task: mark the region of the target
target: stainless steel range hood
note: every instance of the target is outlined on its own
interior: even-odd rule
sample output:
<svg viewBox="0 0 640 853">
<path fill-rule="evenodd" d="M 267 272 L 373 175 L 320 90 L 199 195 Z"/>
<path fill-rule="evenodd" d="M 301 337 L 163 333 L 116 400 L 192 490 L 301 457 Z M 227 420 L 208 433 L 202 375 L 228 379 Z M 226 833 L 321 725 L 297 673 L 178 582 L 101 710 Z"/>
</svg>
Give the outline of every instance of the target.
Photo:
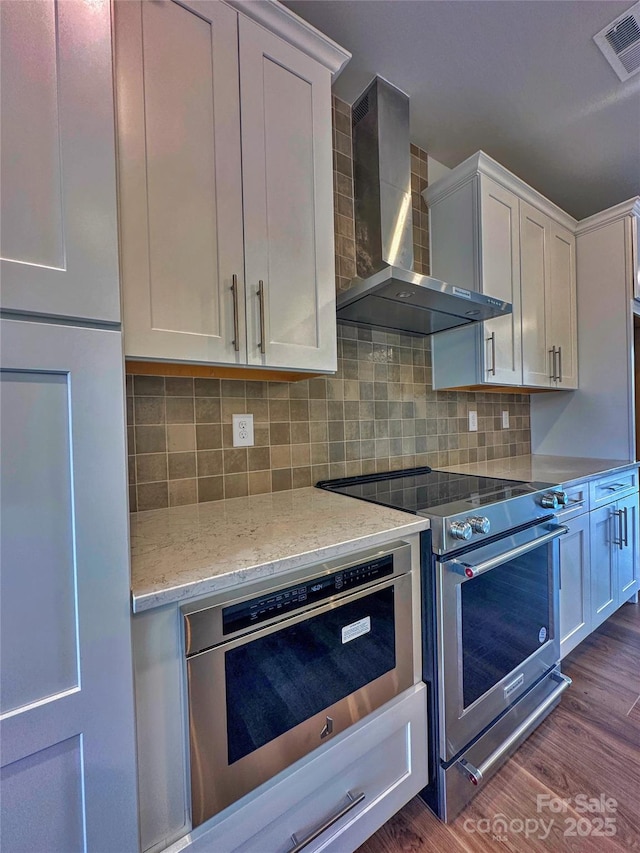
<svg viewBox="0 0 640 853">
<path fill-rule="evenodd" d="M 417 335 L 425 335 L 510 313 L 513 307 L 509 303 L 413 272 L 413 235 L 410 174 L 409 99 L 403 92 L 377 76 L 354 105 L 352 109 L 357 278 L 353 280 L 349 289 L 337 297 L 338 322 Z"/>
</svg>

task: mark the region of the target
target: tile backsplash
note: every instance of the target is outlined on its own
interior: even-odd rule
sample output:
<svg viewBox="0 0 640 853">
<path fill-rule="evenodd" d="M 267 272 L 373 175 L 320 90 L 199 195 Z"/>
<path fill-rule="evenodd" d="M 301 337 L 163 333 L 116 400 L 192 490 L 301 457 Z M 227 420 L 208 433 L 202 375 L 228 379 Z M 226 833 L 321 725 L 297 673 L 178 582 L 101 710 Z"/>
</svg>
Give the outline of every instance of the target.
<svg viewBox="0 0 640 853">
<path fill-rule="evenodd" d="M 432 391 L 430 339 L 338 326 L 338 370 L 335 376 L 320 377 L 292 383 L 152 376 L 127 376 L 127 409 L 131 511 L 145 510 L 308 486 L 321 479 L 422 465 L 443 466 L 530 453 L 529 395 Z M 336 260 L 336 287 L 344 290 L 355 273 L 350 107 L 333 97 Z M 420 194 L 427 182 L 427 153 L 411 145 L 415 270 L 428 273 L 428 212 Z M 253 413 L 255 447 L 232 448 L 232 414 Z M 468 433 L 468 411 L 478 412 L 478 432 Z M 501 429 L 501 412 L 509 411 L 510 429 Z"/>
</svg>

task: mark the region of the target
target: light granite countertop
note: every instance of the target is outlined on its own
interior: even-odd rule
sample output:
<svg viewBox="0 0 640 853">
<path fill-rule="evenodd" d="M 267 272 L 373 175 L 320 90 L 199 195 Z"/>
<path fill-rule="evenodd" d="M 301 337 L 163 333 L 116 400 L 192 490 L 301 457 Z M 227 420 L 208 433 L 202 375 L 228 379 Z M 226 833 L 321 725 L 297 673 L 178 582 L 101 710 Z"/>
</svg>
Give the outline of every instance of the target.
<svg viewBox="0 0 640 853">
<path fill-rule="evenodd" d="M 136 513 L 130 515 L 132 566 L 132 604 L 134 613 L 282 573 L 311 562 L 337 558 L 354 550 L 369 548 L 428 528 L 426 519 L 363 501 L 309 487 L 300 489 Z"/>
<path fill-rule="evenodd" d="M 638 467 L 638 463 L 620 460 L 540 455 L 532 454 L 447 467 L 441 469 L 462 474 L 474 474 L 492 477 L 531 482 L 538 481 L 568 486 L 574 482 L 584 481 L 606 473 L 615 473 L 628 468 Z"/>
</svg>

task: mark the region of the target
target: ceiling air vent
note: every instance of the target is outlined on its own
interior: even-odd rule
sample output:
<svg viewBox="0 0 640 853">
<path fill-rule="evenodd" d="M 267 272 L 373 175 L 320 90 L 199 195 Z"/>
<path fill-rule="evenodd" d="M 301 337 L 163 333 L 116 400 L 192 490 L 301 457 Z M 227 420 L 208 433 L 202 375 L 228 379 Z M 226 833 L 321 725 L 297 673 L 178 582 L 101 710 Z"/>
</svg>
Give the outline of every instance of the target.
<svg viewBox="0 0 640 853">
<path fill-rule="evenodd" d="M 640 1 L 596 34 L 594 40 L 620 79 L 624 81 L 640 71 Z"/>
</svg>

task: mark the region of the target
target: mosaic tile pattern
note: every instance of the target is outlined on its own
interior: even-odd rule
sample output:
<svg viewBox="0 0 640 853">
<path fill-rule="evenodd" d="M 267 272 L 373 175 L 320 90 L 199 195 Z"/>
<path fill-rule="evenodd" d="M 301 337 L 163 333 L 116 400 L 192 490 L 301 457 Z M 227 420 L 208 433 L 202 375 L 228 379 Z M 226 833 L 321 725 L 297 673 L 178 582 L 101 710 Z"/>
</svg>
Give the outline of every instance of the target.
<svg viewBox="0 0 640 853">
<path fill-rule="evenodd" d="M 354 203 L 352 155 L 351 110 L 349 105 L 334 96 L 332 100 L 333 139 L 334 222 L 335 226 L 335 266 L 337 291 L 348 289 L 349 284 L 356 274 Z"/>
<path fill-rule="evenodd" d="M 529 395 L 432 391 L 430 340 L 338 326 L 338 374 L 292 383 L 143 376 L 127 377 L 127 405 L 130 499 L 132 512 L 308 486 L 322 479 L 425 465 L 439 467 L 530 453 Z M 333 97 L 336 270 L 336 287 L 345 290 L 355 273 L 350 107 Z M 411 145 L 415 270 L 429 273 L 428 213 L 420 193 L 427 183 L 427 154 Z M 254 414 L 255 447 L 232 448 L 232 414 Z M 478 432 L 468 433 L 468 411 L 478 412 Z M 501 411 L 510 411 L 510 429 L 501 429 Z"/>
</svg>

